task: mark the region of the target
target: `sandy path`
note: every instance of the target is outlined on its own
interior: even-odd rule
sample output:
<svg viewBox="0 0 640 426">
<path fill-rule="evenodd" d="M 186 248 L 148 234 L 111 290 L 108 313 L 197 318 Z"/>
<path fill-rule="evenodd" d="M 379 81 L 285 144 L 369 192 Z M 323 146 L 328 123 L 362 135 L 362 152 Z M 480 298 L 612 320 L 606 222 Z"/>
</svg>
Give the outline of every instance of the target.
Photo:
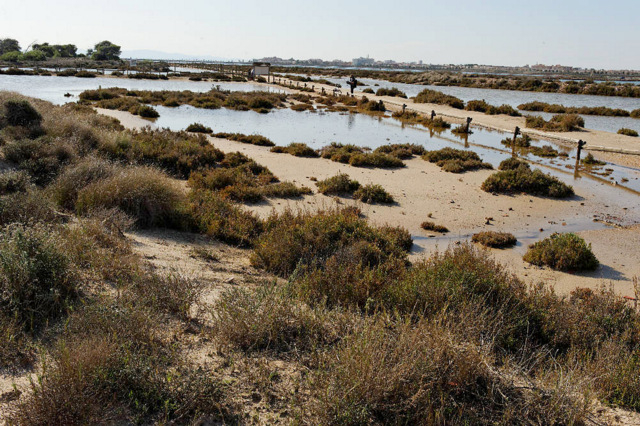
<svg viewBox="0 0 640 426">
<path fill-rule="evenodd" d="M 616 290 L 624 295 L 634 296 L 632 277 L 640 275 L 640 253 L 632 247 L 640 247 L 640 227 L 624 229 L 604 228 L 580 233 L 592 246 L 602 265 L 597 271 L 584 274 L 569 274 L 531 266 L 523 262 L 521 258 L 529 244 L 555 232 L 582 231 L 600 226 L 592 223 L 593 216 L 604 217 L 640 217 L 640 206 L 631 204 L 628 198 L 616 203 L 604 204 L 593 192 L 578 188 L 576 198 L 566 201 L 527 196 L 495 196 L 480 190 L 480 184 L 493 172 L 484 170 L 459 174 L 443 172 L 435 165 L 416 158 L 405 162 L 408 167 L 397 170 L 358 168 L 322 159 L 297 158 L 286 154 L 271 153 L 268 148 L 249 145 L 227 140 L 211 138 L 213 144 L 225 152 L 240 151 L 272 170 L 282 180 L 287 180 L 316 189 L 316 185 L 310 178 L 324 179 L 343 171 L 361 183 L 378 183 L 393 195 L 397 203 L 391 206 L 362 204 L 345 198 L 326 197 L 317 193 L 300 200 L 273 200 L 249 207 L 263 217 L 275 209 L 293 208 L 316 209 L 339 204 L 358 204 L 373 223 L 399 225 L 408 229 L 414 237 L 413 259 L 431 253 L 435 248 L 443 249 L 456 241 L 469 239 L 471 234 L 483 230 L 510 231 L 520 240 L 517 247 L 507 250 L 492 250 L 500 261 L 504 263 L 519 276 L 531 282 L 543 281 L 554 285 L 559 292 L 565 293 L 578 286 L 595 288 L 613 283 Z M 148 121 L 124 112 L 106 110 L 101 112 L 119 119 L 127 127 L 143 127 Z M 426 219 L 448 227 L 451 233 L 444 235 L 424 231 L 419 226 Z M 487 225 L 487 218 L 494 218 Z"/>
</svg>

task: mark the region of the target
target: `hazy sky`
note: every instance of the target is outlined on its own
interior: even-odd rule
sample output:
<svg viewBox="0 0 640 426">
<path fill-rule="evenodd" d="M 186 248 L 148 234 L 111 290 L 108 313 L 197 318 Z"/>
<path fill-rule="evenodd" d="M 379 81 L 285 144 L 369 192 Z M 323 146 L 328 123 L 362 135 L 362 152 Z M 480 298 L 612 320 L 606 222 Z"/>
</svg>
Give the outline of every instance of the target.
<svg viewBox="0 0 640 426">
<path fill-rule="evenodd" d="M 156 50 L 165 52 L 247 59 L 269 56 L 349 60 L 361 56 L 402 61 L 422 60 L 428 63 L 468 63 L 518 65 L 541 63 L 615 69 L 640 69 L 640 1 L 555 0 L 551 1 L 495 0 L 420 1 L 376 0 L 362 1 L 258 0 L 113 0 L 103 1 L 81 0 L 0 0 L 0 38 L 9 37 L 18 39 L 24 48 L 32 42 L 73 43 L 83 50 L 104 39 L 120 44 L 123 50 Z"/>
</svg>

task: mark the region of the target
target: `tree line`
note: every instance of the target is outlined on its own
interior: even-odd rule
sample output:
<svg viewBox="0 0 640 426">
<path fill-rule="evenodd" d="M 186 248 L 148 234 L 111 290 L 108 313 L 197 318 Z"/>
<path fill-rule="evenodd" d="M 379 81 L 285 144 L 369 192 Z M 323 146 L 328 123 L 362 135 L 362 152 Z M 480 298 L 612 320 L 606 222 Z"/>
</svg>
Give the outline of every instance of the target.
<svg viewBox="0 0 640 426">
<path fill-rule="evenodd" d="M 106 60 L 120 60 L 121 47 L 107 40 L 97 43 L 93 48 L 88 50 L 86 54 L 77 54 L 77 47 L 73 44 L 51 44 L 47 43 L 35 44 L 27 48 L 27 51 L 23 52 L 18 41 L 10 38 L 0 39 L 0 60 L 9 62 L 28 61 L 43 61 L 53 58 L 65 58 L 86 57 L 97 61 Z"/>
</svg>

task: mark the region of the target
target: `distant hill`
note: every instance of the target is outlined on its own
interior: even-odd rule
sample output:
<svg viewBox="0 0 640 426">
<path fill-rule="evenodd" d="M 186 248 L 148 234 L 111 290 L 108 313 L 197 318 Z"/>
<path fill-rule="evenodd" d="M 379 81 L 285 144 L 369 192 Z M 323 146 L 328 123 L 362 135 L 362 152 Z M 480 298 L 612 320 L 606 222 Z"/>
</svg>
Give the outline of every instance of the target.
<svg viewBox="0 0 640 426">
<path fill-rule="evenodd" d="M 230 59 L 208 55 L 197 56 L 178 53 L 170 53 L 161 51 L 149 50 L 125 50 L 120 54 L 121 58 L 147 59 L 176 60 L 206 60 L 225 61 Z"/>
</svg>

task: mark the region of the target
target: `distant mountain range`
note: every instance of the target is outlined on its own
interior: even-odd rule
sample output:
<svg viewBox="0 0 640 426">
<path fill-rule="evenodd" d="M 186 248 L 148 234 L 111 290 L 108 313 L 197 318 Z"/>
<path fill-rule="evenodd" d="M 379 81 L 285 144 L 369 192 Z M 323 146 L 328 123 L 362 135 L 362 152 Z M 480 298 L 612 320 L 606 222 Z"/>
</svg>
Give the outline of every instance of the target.
<svg viewBox="0 0 640 426">
<path fill-rule="evenodd" d="M 207 55 L 199 56 L 182 54 L 180 53 L 170 53 L 161 51 L 149 50 L 125 50 L 120 54 L 121 58 L 146 59 L 175 60 L 199 60 L 222 61 L 230 60 L 230 58 L 226 58 Z"/>
</svg>

